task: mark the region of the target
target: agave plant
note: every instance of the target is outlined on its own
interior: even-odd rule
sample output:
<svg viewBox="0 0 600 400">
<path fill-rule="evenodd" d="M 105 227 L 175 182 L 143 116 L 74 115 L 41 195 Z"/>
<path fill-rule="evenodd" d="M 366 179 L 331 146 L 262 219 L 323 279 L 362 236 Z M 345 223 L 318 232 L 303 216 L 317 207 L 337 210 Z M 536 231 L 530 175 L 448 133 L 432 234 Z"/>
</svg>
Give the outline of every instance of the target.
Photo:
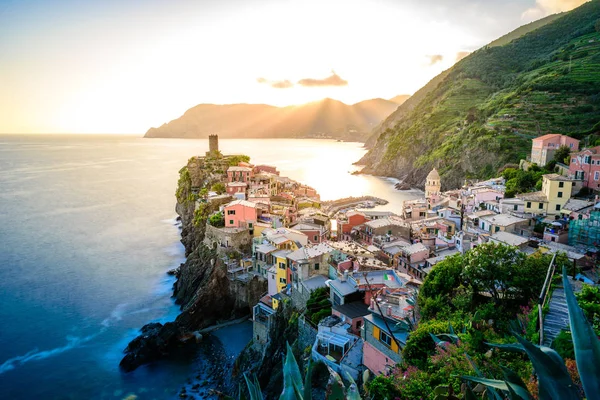
<svg viewBox="0 0 600 400">
<path fill-rule="evenodd" d="M 312 400 L 312 360 L 309 359 L 306 375 L 303 379 L 297 362 L 293 354 L 292 349 L 287 343 L 287 351 L 283 367 L 284 383 L 284 389 L 280 396 L 279 400 Z M 350 374 L 346 372 L 346 377 L 350 385 L 346 387 L 340 375 L 328 366 L 330 376 L 327 388 L 327 400 L 361 400 L 357 385 Z M 244 398 L 240 387 L 240 398 L 247 400 L 263 400 L 263 396 L 256 375 L 251 378 L 244 374 L 246 385 L 250 396 L 248 399 Z"/>
<path fill-rule="evenodd" d="M 563 267 L 562 276 L 574 346 L 576 363 L 587 400 L 600 399 L 600 342 L 587 318 L 578 304 L 567 277 L 567 269 Z M 516 351 L 526 353 L 532 363 L 539 380 L 539 400 L 545 400 L 557 399 L 564 400 L 580 399 L 579 393 L 568 372 L 563 360 L 557 352 L 548 347 L 534 345 L 513 331 L 518 343 L 500 345 L 487 343 L 491 346 L 508 351 Z M 507 396 L 510 400 L 525 399 L 533 399 L 532 395 L 528 390 L 522 380 L 512 371 L 504 368 L 504 380 L 485 379 L 475 367 L 475 371 L 480 375 L 479 377 L 463 376 L 465 380 L 485 385 L 488 389 L 488 396 L 492 399 L 501 399 Z M 502 397 L 497 391 L 503 392 Z"/>
</svg>

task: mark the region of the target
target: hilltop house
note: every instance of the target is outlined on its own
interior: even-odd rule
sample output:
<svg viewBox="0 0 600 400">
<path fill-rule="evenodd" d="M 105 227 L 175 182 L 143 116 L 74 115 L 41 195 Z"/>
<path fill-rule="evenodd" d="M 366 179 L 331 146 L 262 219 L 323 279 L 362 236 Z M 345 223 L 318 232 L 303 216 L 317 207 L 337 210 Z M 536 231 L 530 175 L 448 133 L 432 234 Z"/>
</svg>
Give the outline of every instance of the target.
<svg viewBox="0 0 600 400">
<path fill-rule="evenodd" d="M 595 190 L 600 190 L 600 146 L 596 146 L 596 147 L 585 149 L 577 153 L 571 155 L 569 170 L 569 175 L 577 181 L 581 181 L 584 187 Z"/>
<path fill-rule="evenodd" d="M 556 134 L 548 134 L 536 138 L 532 140 L 531 158 L 531 162 L 539 165 L 540 166 L 544 166 L 554 159 L 554 154 L 562 145 L 570 148 L 572 152 L 578 150 L 579 146 L 579 140 L 564 135 Z"/>
<path fill-rule="evenodd" d="M 232 166 L 227 169 L 227 176 L 228 182 L 243 182 L 248 183 L 253 175 L 253 169 L 248 167 L 242 166 Z"/>
</svg>

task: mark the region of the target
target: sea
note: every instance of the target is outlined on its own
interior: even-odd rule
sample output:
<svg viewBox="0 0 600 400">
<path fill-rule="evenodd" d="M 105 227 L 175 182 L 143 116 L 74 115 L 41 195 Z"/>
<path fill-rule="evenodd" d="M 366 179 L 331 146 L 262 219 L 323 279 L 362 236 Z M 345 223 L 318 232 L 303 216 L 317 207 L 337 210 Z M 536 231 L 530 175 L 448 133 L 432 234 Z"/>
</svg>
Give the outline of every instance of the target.
<svg viewBox="0 0 600 400">
<path fill-rule="evenodd" d="M 148 139 L 131 135 L 83 135 L 0 135 L 0 399 L 176 399 L 182 386 L 202 377 L 213 363 L 231 363 L 252 337 L 252 325 L 248 322 L 215 331 L 206 341 L 209 345 L 187 358 L 150 364 L 130 373 L 122 373 L 118 366 L 128 342 L 138 335 L 140 327 L 149 322 L 173 321 L 180 311 L 171 298 L 174 279 L 165 273 L 185 260 L 175 213 L 175 191 L 179 171 L 191 156 L 204 154 L 208 149 L 208 140 Z M 359 168 L 352 164 L 366 154 L 362 144 L 329 140 L 275 139 L 220 139 L 219 148 L 225 154 L 247 154 L 253 163 L 276 165 L 283 175 L 316 188 L 323 200 L 370 194 L 388 200 L 390 204 L 376 208 L 400 212 L 404 200 L 422 196 L 420 191 L 399 191 L 394 188 L 395 179 L 351 174 Z M 197 393 L 196 398 L 210 398 Z"/>
</svg>

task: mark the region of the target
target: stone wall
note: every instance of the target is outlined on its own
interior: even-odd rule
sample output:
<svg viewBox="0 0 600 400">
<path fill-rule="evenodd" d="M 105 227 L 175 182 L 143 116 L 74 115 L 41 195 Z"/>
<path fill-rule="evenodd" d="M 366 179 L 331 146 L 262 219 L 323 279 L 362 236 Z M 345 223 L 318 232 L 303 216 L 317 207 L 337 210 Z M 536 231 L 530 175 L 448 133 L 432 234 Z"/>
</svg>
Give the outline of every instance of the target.
<svg viewBox="0 0 600 400">
<path fill-rule="evenodd" d="M 300 316 L 298 322 L 298 345 L 301 350 L 303 350 L 309 346 L 313 345 L 317 337 L 317 329 L 313 328 L 309 323 L 305 321 L 304 316 Z"/>
<path fill-rule="evenodd" d="M 291 296 L 292 304 L 294 308 L 301 310 L 305 308 L 311 292 L 307 289 L 303 287 L 301 283 L 296 283 L 297 287 L 292 289 Z"/>
<path fill-rule="evenodd" d="M 218 228 L 211 226 L 207 222 L 204 240 L 205 245 L 212 248 L 216 245 L 217 251 L 220 254 L 224 254 L 229 251 L 242 251 L 247 250 L 250 245 L 251 247 L 252 237 L 248 229 L 230 228 Z"/>
</svg>

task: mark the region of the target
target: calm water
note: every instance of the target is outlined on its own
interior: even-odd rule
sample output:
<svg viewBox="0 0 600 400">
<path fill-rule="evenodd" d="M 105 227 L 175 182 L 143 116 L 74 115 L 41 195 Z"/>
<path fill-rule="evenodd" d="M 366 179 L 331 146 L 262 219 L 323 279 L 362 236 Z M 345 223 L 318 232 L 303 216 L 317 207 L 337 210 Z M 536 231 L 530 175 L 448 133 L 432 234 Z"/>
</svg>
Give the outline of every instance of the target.
<svg viewBox="0 0 600 400">
<path fill-rule="evenodd" d="M 170 298 L 173 280 L 164 273 L 184 260 L 178 229 L 174 224 L 174 193 L 179 170 L 192 155 L 203 154 L 207 149 L 207 141 L 146 139 L 131 136 L 34 135 L 30 136 L 0 136 L 0 334 L 0 397 L 16 399 L 121 399 L 132 393 L 143 399 L 175 398 L 179 388 L 205 366 L 203 355 L 187 362 L 163 363 L 141 368 L 130 374 L 123 374 L 117 369 L 123 349 L 145 322 L 173 320 L 179 311 Z M 254 162 L 277 165 L 284 175 L 314 186 L 325 199 L 371 194 L 388 199 L 391 203 L 386 209 L 399 211 L 402 200 L 416 196 L 417 192 L 399 192 L 393 189 L 392 181 L 374 177 L 349 175 L 355 168 L 350 164 L 365 154 L 360 144 L 329 141 L 284 140 L 221 140 L 220 147 L 223 153 L 248 153 Z M 251 337 L 251 330 L 246 325 L 216 333 L 214 341 L 224 344 L 224 357 L 233 358 Z"/>
</svg>

